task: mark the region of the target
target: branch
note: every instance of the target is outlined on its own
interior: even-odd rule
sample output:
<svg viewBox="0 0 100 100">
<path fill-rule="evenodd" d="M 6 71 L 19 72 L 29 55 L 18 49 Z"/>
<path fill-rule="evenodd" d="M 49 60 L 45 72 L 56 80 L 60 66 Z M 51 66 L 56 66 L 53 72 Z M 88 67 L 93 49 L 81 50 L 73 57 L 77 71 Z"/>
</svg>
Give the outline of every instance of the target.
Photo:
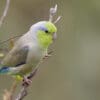
<svg viewBox="0 0 100 100">
<path fill-rule="evenodd" d="M 2 15 L 0 19 L 0 27 L 1 27 L 6 16 L 9 8 L 10 2 L 10 0 L 6 0 L 6 3 L 5 8 Z"/>
<path fill-rule="evenodd" d="M 61 18 L 61 16 L 58 16 L 56 20 L 54 22 L 53 21 L 55 14 L 56 16 L 57 10 L 57 3 L 54 8 L 52 8 L 54 7 L 50 8 L 49 21 L 50 21 L 54 23 L 54 24 L 58 22 Z"/>
<path fill-rule="evenodd" d="M 8 39 L 1 42 L 0 43 L 1 44 L 3 44 L 13 39 L 15 39 L 22 36 L 23 35 L 19 35 L 9 38 Z"/>
<path fill-rule="evenodd" d="M 25 81 L 22 85 L 21 89 L 16 99 L 14 100 L 20 100 L 24 99 L 25 95 L 26 97 L 28 93 L 27 94 L 27 89 L 30 85 L 31 84 L 27 84 Z M 28 77 L 27 75 L 27 79 L 31 80 L 36 74 L 37 70 L 38 72 L 40 62 L 34 70 L 33 68 L 33 70 L 29 75 Z"/>
<path fill-rule="evenodd" d="M 6 89 L 4 90 L 3 99 L 4 100 L 12 100 L 13 99 L 13 95 L 15 92 L 17 87 L 18 81 L 15 80 L 11 86 L 10 90 L 9 91 Z"/>
<path fill-rule="evenodd" d="M 14 100 L 23 100 L 27 95 L 28 94 L 27 89 L 30 85 L 31 84 L 27 84 L 25 81 L 22 85 L 21 89 L 16 99 Z M 32 80 L 30 79 L 34 78 L 39 68 L 39 66 L 43 61 L 49 57 L 50 57 L 53 52 L 54 51 L 50 51 L 48 54 L 48 55 L 45 56 L 38 64 L 34 70 L 33 68 L 33 70 L 27 77 L 27 79 Z"/>
</svg>

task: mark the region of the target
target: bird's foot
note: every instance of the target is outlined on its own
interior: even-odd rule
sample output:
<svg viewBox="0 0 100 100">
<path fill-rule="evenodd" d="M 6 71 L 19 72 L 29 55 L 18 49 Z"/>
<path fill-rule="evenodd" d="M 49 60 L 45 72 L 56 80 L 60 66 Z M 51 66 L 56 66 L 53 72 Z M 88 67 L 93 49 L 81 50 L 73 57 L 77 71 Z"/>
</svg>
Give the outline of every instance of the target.
<svg viewBox="0 0 100 100">
<path fill-rule="evenodd" d="M 46 59 L 47 58 L 49 57 L 53 55 L 50 54 L 45 55 Z"/>
<path fill-rule="evenodd" d="M 47 58 L 52 56 L 53 50 L 49 52 L 43 57 L 43 59 L 47 59 Z"/>
<path fill-rule="evenodd" d="M 29 86 L 32 82 L 32 80 L 25 76 L 23 79 L 23 81 L 22 85 L 24 85 Z"/>
<path fill-rule="evenodd" d="M 43 58 L 44 59 L 48 59 L 46 58 L 53 56 L 49 54 L 46 54 Z"/>
</svg>

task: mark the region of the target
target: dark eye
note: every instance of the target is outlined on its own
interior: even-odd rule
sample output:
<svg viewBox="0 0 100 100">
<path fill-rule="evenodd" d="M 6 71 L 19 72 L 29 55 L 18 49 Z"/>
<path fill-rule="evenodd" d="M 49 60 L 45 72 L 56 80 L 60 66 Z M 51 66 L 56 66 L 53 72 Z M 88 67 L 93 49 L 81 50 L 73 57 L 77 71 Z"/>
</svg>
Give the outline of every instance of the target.
<svg viewBox="0 0 100 100">
<path fill-rule="evenodd" d="M 45 33 L 49 33 L 49 31 L 47 30 L 45 30 Z"/>
</svg>

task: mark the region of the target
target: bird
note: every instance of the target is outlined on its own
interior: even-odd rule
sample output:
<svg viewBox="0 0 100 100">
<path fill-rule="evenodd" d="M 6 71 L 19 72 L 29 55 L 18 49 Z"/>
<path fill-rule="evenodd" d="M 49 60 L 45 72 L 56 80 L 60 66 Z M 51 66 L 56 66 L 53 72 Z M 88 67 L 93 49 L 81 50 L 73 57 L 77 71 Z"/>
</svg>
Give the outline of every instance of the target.
<svg viewBox="0 0 100 100">
<path fill-rule="evenodd" d="M 53 43 L 57 36 L 57 28 L 53 22 L 47 21 L 41 21 L 39 22 L 38 22 L 34 24 L 30 27 L 29 31 L 24 34 L 15 42 L 13 47 L 12 48 L 4 58 L 1 62 L 0 65 L 0 75 L 5 74 L 10 75 L 19 79 L 23 79 L 24 77 L 25 76 L 29 74 L 45 56 L 48 55 L 48 50 L 49 46 Z"/>
</svg>

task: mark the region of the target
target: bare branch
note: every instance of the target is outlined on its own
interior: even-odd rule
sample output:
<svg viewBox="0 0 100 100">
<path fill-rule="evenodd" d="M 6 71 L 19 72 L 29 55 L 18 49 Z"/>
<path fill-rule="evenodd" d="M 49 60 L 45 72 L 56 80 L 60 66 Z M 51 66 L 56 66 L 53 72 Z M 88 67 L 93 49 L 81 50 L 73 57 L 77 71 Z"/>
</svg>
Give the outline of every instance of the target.
<svg viewBox="0 0 100 100">
<path fill-rule="evenodd" d="M 4 100 L 13 100 L 13 95 L 15 92 L 17 87 L 18 81 L 15 80 L 11 86 L 10 90 L 8 91 L 9 90 L 4 90 L 3 99 Z"/>
<path fill-rule="evenodd" d="M 8 39 L 1 42 L 0 43 L 1 44 L 3 44 L 13 39 L 15 39 L 22 36 L 23 35 L 19 35 L 9 38 Z"/>
<path fill-rule="evenodd" d="M 23 100 L 21 99 L 25 98 L 25 95 L 26 97 L 28 93 L 27 92 L 27 87 L 31 86 L 25 82 L 22 84 L 22 85 L 21 89 L 16 99 L 14 100 Z M 33 68 L 33 70 L 29 75 L 29 76 L 26 77 L 31 80 L 36 74 L 36 73 L 39 68 L 39 66 L 40 62 L 34 70 Z"/>
<path fill-rule="evenodd" d="M 26 95 L 27 97 L 27 89 L 26 91 L 27 87 L 28 86 L 24 86 L 22 87 L 20 92 L 15 100 L 22 100 Z"/>
<path fill-rule="evenodd" d="M 0 19 L 0 27 L 1 27 L 6 16 L 9 8 L 10 2 L 10 0 L 6 0 L 6 3 L 5 8 L 2 15 Z"/>
<path fill-rule="evenodd" d="M 55 24 L 60 20 L 62 16 L 58 16 L 58 18 L 54 21 L 54 25 Z"/>
<path fill-rule="evenodd" d="M 53 18 L 57 11 L 57 3 L 54 8 L 50 8 L 50 10 L 49 21 L 51 21 L 52 23 L 53 19 Z"/>
<path fill-rule="evenodd" d="M 28 93 L 27 94 L 27 89 L 30 85 L 31 84 L 27 84 L 25 81 L 22 85 L 21 89 L 16 99 L 14 100 L 22 100 L 26 97 Z M 51 51 L 47 53 L 49 54 L 47 55 L 46 56 L 46 57 L 42 59 L 41 60 L 38 64 L 34 70 L 33 68 L 33 71 L 26 77 L 31 80 L 31 79 L 35 77 L 36 74 L 39 69 L 39 65 L 46 59 L 51 56 L 48 56 L 50 55 L 54 52 L 52 51 Z"/>
<path fill-rule="evenodd" d="M 54 16 L 56 15 L 57 11 L 57 3 L 54 8 L 50 8 L 50 10 L 49 21 L 54 23 L 54 24 L 58 22 L 61 18 L 61 16 L 56 17 L 58 18 L 53 22 Z"/>
</svg>

